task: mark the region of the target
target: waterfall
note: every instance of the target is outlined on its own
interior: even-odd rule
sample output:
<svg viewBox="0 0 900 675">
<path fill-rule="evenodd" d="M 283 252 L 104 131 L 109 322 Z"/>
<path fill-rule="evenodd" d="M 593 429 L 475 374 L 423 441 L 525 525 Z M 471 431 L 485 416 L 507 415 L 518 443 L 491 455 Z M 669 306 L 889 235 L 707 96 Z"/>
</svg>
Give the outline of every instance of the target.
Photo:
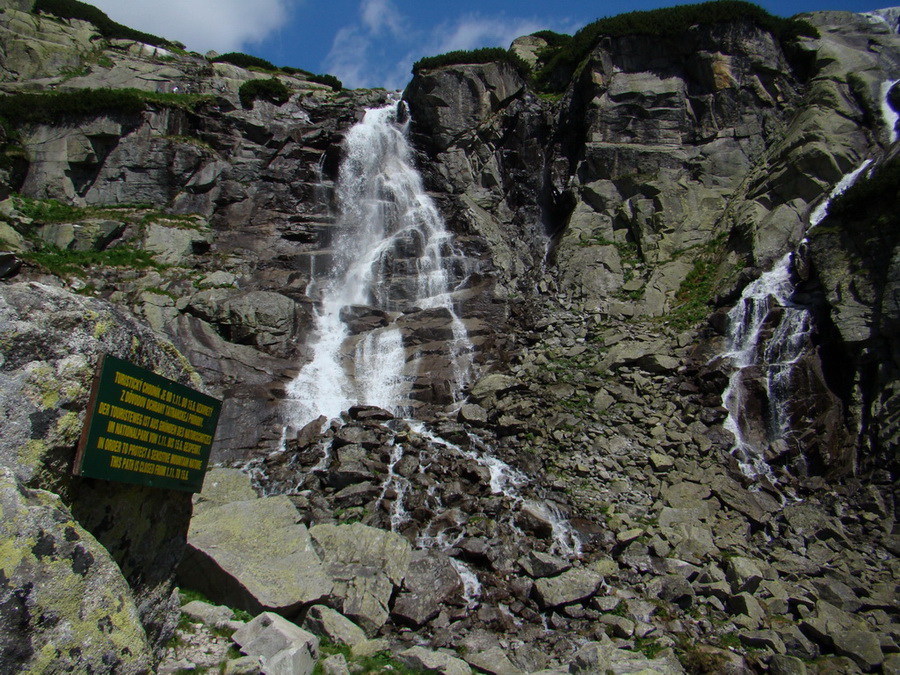
<svg viewBox="0 0 900 675">
<path fill-rule="evenodd" d="M 830 203 L 836 197 L 846 191 L 849 187 L 853 185 L 864 170 L 872 163 L 872 159 L 867 159 L 856 169 L 844 175 L 827 196 L 812 212 L 809 219 L 809 229 L 815 227 L 826 217 Z"/>
<path fill-rule="evenodd" d="M 765 460 L 765 452 L 772 441 L 783 438 L 787 430 L 783 404 L 791 367 L 802 353 L 810 327 L 808 310 L 791 305 L 790 298 L 794 291 L 790 278 L 790 253 L 781 259 L 773 268 L 746 287 L 740 300 L 729 313 L 725 356 L 730 360 L 733 370 L 723 396 L 723 406 L 729 411 L 724 425 L 736 438 L 731 452 L 736 456 L 744 473 L 751 477 L 770 476 L 771 472 Z M 767 404 L 761 414 L 762 420 L 749 414 L 748 390 L 758 384 L 764 388 Z M 765 425 L 764 429 L 757 428 L 761 420 Z M 764 334 L 771 329 L 771 335 Z"/>
<path fill-rule="evenodd" d="M 773 268 L 745 288 L 739 301 L 728 314 L 725 358 L 729 359 L 733 369 L 722 397 L 723 406 L 729 412 L 723 426 L 736 437 L 731 452 L 737 459 L 744 474 L 752 478 L 766 477 L 774 481 L 765 457 L 766 451 L 773 442 L 783 441 L 791 432 L 785 403 L 789 397 L 791 369 L 805 350 L 811 329 L 810 311 L 791 302 L 795 289 L 790 277 L 792 254 L 788 253 Z M 873 161 L 869 159 L 843 176 L 810 215 L 808 230 L 818 226 L 827 215 L 831 201 L 852 186 Z M 754 410 L 750 400 L 759 398 L 761 392 L 764 399 L 763 410 Z M 763 392 L 752 390 L 761 387 Z"/>
<path fill-rule="evenodd" d="M 404 313 L 441 308 L 448 313 L 452 339 L 448 345 L 450 388 L 459 391 L 468 377 L 472 350 L 464 324 L 453 306 L 450 270 L 454 262 L 452 240 L 437 209 L 425 192 L 406 136 L 410 118 L 400 102 L 394 101 L 385 107 L 367 110 L 363 120 L 350 129 L 344 141 L 344 154 L 336 186 L 337 216 L 332 268 L 321 284 L 321 304 L 317 312 L 311 348 L 312 358 L 286 388 L 286 425 L 298 429 L 321 414 L 333 419 L 355 404 L 377 405 L 397 414 L 405 413 L 403 400 L 415 375 L 415 355 L 411 356 L 398 320 Z"/>
<path fill-rule="evenodd" d="M 900 80 L 890 80 L 882 82 L 881 88 L 881 110 L 882 118 L 889 131 L 890 142 L 893 143 L 897 141 L 898 135 L 896 127 L 900 115 L 894 110 L 889 101 L 889 95 L 890 91 Z"/>
</svg>

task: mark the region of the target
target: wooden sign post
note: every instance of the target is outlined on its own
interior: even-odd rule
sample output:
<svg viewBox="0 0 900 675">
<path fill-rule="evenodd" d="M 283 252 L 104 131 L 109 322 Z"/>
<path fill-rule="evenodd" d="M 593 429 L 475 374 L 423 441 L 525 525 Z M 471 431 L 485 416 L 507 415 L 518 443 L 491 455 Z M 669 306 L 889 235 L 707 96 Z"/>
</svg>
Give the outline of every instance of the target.
<svg viewBox="0 0 900 675">
<path fill-rule="evenodd" d="M 73 472 L 77 475 L 192 492 L 201 491 L 221 406 L 221 401 L 116 357 L 105 354 L 98 365 L 84 427 L 75 460 Z"/>
</svg>

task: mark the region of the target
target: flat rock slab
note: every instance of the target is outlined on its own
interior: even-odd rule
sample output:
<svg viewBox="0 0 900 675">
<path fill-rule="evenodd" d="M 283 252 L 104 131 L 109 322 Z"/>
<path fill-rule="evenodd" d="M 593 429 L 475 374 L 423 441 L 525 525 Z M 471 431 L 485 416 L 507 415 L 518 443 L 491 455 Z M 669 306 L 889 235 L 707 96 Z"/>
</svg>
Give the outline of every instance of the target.
<svg viewBox="0 0 900 675">
<path fill-rule="evenodd" d="M 188 535 L 188 551 L 179 569 L 179 576 L 183 584 L 196 589 L 218 602 L 254 613 L 271 610 L 287 616 L 297 613 L 303 606 L 328 597 L 333 588 L 333 583 L 314 548 L 306 527 L 299 523 L 299 514 L 286 495 L 231 503 L 202 510 L 193 518 Z"/>
<path fill-rule="evenodd" d="M 588 599 L 597 593 L 603 580 L 601 575 L 591 570 L 582 568 L 575 568 L 567 571 L 556 577 L 548 578 L 540 578 L 535 581 L 535 590 L 542 607 L 548 608 L 573 604 Z"/>
<path fill-rule="evenodd" d="M 413 647 L 402 652 L 398 656 L 399 660 L 410 667 L 430 673 L 438 673 L 442 675 L 471 675 L 472 670 L 466 662 L 443 652 L 432 651 L 421 647 Z"/>
<path fill-rule="evenodd" d="M 332 562 L 348 565 L 356 564 L 378 568 L 383 571 L 395 586 L 400 586 L 407 572 L 411 560 L 412 550 L 408 541 L 399 535 L 357 523 L 347 525 L 317 525 L 312 527 L 309 533 L 323 551 L 323 559 L 327 562 Z"/>
<path fill-rule="evenodd" d="M 362 629 L 340 613 L 324 605 L 315 605 L 309 609 L 302 625 L 315 634 L 323 636 L 333 643 L 352 647 L 367 640 L 365 633 Z"/>
<path fill-rule="evenodd" d="M 204 479 L 202 492 L 195 496 L 195 513 L 201 509 L 233 502 L 252 500 L 258 497 L 252 486 L 250 476 L 238 469 L 228 468 L 213 468 L 208 471 Z"/>
</svg>

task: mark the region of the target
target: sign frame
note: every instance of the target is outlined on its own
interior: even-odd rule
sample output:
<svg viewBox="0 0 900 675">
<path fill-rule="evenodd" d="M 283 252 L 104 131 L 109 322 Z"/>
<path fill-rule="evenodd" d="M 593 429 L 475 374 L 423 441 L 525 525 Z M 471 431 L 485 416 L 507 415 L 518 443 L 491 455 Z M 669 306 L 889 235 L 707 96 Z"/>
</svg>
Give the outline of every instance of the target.
<svg viewBox="0 0 900 675">
<path fill-rule="evenodd" d="M 199 492 L 202 488 L 222 404 L 219 400 L 125 360 L 103 353 L 97 365 L 83 428 L 73 466 L 73 473 L 80 476 L 190 492 Z"/>
</svg>

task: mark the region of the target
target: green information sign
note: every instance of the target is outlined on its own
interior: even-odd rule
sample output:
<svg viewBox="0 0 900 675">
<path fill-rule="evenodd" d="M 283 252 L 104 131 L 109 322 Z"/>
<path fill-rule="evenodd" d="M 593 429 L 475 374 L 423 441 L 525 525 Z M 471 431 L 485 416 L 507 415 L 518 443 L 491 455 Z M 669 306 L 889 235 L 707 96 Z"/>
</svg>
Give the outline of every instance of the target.
<svg viewBox="0 0 900 675">
<path fill-rule="evenodd" d="M 106 354 L 99 363 L 86 419 L 74 465 L 74 473 L 83 476 L 193 492 L 201 491 L 221 406 L 220 401 L 128 362 Z"/>
</svg>

